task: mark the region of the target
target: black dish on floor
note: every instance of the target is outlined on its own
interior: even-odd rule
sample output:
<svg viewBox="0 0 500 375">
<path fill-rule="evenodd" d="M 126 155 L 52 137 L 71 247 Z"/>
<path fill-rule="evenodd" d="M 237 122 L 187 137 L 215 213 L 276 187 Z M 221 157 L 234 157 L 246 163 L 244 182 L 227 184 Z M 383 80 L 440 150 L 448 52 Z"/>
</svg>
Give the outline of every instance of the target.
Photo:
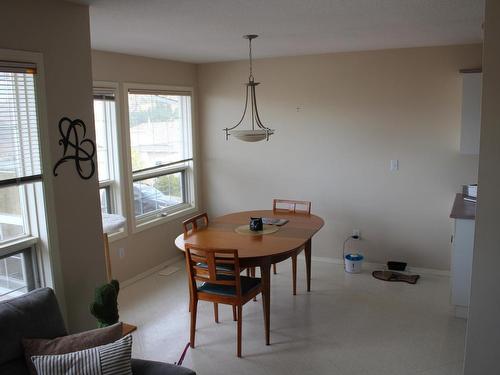
<svg viewBox="0 0 500 375">
<path fill-rule="evenodd" d="M 387 266 L 389 270 L 398 271 L 403 271 L 406 269 L 407 263 L 405 262 L 392 261 L 388 261 L 387 264 Z"/>
</svg>

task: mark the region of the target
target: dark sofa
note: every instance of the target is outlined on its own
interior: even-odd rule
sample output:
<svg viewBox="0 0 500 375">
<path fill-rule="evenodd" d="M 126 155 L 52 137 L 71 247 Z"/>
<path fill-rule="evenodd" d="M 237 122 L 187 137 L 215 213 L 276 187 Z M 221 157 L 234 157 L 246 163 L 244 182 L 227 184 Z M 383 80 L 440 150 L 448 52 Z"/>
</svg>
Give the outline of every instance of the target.
<svg viewBox="0 0 500 375">
<path fill-rule="evenodd" d="M 41 288 L 16 298 L 0 302 L 0 375 L 29 375 L 25 362 L 22 344 L 22 338 L 43 338 L 50 339 L 67 334 L 57 300 L 51 288 Z M 196 375 L 192 370 L 171 364 L 137 359 L 132 359 L 132 370 L 134 375 Z"/>
</svg>

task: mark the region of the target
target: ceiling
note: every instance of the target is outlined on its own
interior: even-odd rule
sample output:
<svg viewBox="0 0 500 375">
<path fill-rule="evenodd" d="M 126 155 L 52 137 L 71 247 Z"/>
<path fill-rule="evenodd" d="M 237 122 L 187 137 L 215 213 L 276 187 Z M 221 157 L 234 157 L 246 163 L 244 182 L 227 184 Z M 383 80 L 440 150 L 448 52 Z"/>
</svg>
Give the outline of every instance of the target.
<svg viewBox="0 0 500 375">
<path fill-rule="evenodd" d="M 484 0 L 139 0 L 74 0 L 90 5 L 92 48 L 97 49 L 153 57 L 200 63 L 243 59 L 247 57 L 247 41 L 242 39 L 242 35 L 253 33 L 260 34 L 260 38 L 254 41 L 254 54 L 255 58 L 316 54 L 335 52 L 457 44 L 481 42 Z"/>
</svg>

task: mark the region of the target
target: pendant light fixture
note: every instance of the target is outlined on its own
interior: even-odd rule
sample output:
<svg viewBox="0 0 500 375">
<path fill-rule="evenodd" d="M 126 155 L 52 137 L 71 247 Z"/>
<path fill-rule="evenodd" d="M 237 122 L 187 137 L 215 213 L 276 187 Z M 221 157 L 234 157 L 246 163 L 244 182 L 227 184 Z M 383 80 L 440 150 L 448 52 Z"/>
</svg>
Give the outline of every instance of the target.
<svg viewBox="0 0 500 375">
<path fill-rule="evenodd" d="M 224 129 L 226 136 L 227 141 L 231 135 L 238 139 L 247 142 L 255 142 L 263 140 L 269 140 L 270 135 L 274 134 L 274 130 L 267 127 L 261 122 L 258 112 L 255 89 L 259 82 L 255 82 L 252 69 L 252 40 L 258 37 L 258 35 L 246 35 L 242 37 L 249 41 L 249 74 L 248 83 L 246 83 L 246 96 L 244 109 L 242 117 L 236 125 Z M 240 124 L 242 124 L 247 114 L 247 109 L 251 120 L 251 129 L 245 130 L 237 129 Z"/>
</svg>

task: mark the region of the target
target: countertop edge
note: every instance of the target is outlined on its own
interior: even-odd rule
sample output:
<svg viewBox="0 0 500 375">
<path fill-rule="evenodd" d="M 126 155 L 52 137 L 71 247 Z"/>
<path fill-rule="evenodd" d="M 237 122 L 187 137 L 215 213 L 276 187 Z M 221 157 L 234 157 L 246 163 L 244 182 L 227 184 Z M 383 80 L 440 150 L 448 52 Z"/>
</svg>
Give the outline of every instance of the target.
<svg viewBox="0 0 500 375">
<path fill-rule="evenodd" d="M 476 216 L 476 203 L 463 200 L 463 194 L 457 193 L 455 197 L 454 203 L 450 214 L 450 218 L 455 219 L 475 220 Z"/>
</svg>

